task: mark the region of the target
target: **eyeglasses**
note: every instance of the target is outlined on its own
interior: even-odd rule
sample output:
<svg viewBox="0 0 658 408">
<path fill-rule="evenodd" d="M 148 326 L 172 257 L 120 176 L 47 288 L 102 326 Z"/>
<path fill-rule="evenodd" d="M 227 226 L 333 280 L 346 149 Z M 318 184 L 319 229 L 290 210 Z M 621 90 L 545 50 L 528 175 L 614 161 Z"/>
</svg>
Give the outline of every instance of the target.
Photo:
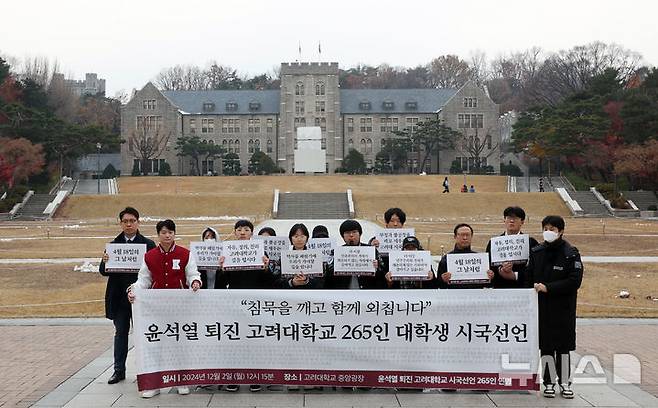
<svg viewBox="0 0 658 408">
<path fill-rule="evenodd" d="M 120 223 L 127 224 L 135 224 L 139 222 L 137 219 L 124 219 L 120 221 L 122 222 Z"/>
</svg>

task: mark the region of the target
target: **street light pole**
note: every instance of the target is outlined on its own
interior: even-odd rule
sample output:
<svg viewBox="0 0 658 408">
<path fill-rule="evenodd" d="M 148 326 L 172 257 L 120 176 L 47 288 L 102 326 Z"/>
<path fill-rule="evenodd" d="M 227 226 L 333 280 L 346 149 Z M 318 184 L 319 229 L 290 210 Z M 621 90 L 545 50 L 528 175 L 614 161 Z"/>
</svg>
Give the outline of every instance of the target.
<svg viewBox="0 0 658 408">
<path fill-rule="evenodd" d="M 100 170 L 100 151 L 102 146 L 100 142 L 96 144 L 97 152 L 97 194 L 100 194 L 100 178 L 101 177 Z"/>
</svg>

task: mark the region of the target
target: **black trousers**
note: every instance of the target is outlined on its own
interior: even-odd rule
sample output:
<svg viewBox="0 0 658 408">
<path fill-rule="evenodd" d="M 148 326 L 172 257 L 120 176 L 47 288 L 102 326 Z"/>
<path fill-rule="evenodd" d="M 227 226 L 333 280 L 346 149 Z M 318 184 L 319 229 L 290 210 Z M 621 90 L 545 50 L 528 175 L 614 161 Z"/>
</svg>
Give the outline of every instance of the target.
<svg viewBox="0 0 658 408">
<path fill-rule="evenodd" d="M 114 370 L 117 372 L 125 373 L 126 367 L 126 362 L 128 351 L 128 342 L 131 319 L 131 308 L 119 308 L 115 313 L 113 322 L 115 327 L 114 346 Z"/>
<path fill-rule="evenodd" d="M 541 350 L 541 361 L 543 376 L 543 381 L 544 385 L 557 383 L 558 384 L 566 384 L 571 383 L 570 374 L 570 351 L 554 350 Z M 557 381 L 555 381 L 555 376 L 557 376 Z"/>
</svg>

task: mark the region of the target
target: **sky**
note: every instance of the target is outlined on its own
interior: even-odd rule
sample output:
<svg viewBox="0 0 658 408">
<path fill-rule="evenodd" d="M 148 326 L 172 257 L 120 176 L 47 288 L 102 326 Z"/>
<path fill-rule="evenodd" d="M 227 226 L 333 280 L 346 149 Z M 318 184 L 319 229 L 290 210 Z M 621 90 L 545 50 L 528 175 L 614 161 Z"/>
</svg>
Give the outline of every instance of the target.
<svg viewBox="0 0 658 408">
<path fill-rule="evenodd" d="M 361 64 L 411 67 L 427 63 L 439 55 L 454 54 L 466 59 L 475 51 L 484 52 L 489 58 L 538 46 L 548 51 L 557 51 L 596 41 L 619 44 L 642 55 L 646 65 L 658 66 L 658 2 L 640 0 L 623 2 L 607 0 L 500 0 L 422 1 L 354 0 L 312 1 L 306 0 L 250 1 L 152 0 L 23 0 L 3 2 L 0 18 L 0 55 L 22 59 L 28 57 L 45 57 L 58 62 L 64 75 L 81 80 L 86 72 L 95 72 L 106 79 L 107 95 L 142 87 L 164 68 L 180 64 L 192 64 L 204 67 L 213 61 L 234 67 L 241 74 L 250 76 L 274 70 L 281 62 L 304 61 L 336 61 L 344 68 Z M 318 42 L 323 52 L 318 55 Z"/>
</svg>

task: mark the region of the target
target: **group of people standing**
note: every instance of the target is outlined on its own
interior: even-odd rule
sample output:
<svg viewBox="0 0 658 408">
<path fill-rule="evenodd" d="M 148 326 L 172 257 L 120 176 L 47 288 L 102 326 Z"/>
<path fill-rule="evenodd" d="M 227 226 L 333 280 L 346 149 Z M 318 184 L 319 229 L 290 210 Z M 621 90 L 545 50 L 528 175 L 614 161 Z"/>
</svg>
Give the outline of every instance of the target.
<svg viewBox="0 0 658 408">
<path fill-rule="evenodd" d="M 107 382 L 113 384 L 124 380 L 131 314 L 130 302 L 136 301 L 132 288 L 157 289 L 269 289 L 430 289 L 535 288 L 539 299 L 539 346 L 542 358 L 544 397 L 555 397 L 557 384 L 562 397 L 572 398 L 569 355 L 575 348 L 576 296 L 582 280 L 583 268 L 578 250 L 563 239 L 565 223 L 561 216 L 547 216 L 542 221 L 542 244 L 530 237 L 530 255 L 526 264 L 507 262 L 500 265 L 491 265 L 487 273 L 488 282 L 475 284 L 453 282 L 447 266 L 447 254 L 440 259 L 437 271 L 429 270 L 426 278 L 417 281 L 395 280 L 388 267 L 388 257 L 377 252 L 380 243 L 373 237 L 365 244 L 361 223 L 352 219 L 345 220 L 338 230 L 345 246 L 375 246 L 374 275 L 335 275 L 332 261 L 323 262 L 324 273 L 320 278 L 302 275 L 281 276 L 280 264 L 268 258 L 267 253 L 262 259 L 262 269 L 224 270 L 224 256 L 219 258 L 219 268 L 199 271 L 189 250 L 175 243 L 176 226 L 173 220 L 162 220 L 155 225 L 159 245 L 139 233 L 139 212 L 130 206 L 119 212 L 119 220 L 122 231 L 112 242 L 146 244 L 148 250 L 138 273 L 108 273 L 104 268 L 109 256 L 104 253 L 99 272 L 108 277 L 106 296 L 106 317 L 113 320 L 115 326 L 114 347 L 114 372 Z M 329 238 L 326 226 L 316 225 L 311 234 L 304 223 L 293 224 L 288 234 L 291 250 L 306 250 L 309 238 Z M 471 246 L 474 232 L 470 225 L 461 222 L 454 227 L 454 247 L 450 254 L 475 253 Z M 504 235 L 521 234 L 526 217 L 525 211 L 519 207 L 508 207 L 503 211 Z M 385 228 L 403 228 L 406 221 L 406 213 L 398 208 L 390 208 L 384 213 Z M 232 240 L 252 240 L 254 225 L 245 219 L 235 222 Z M 402 250 L 423 250 L 420 241 L 415 236 L 407 236 L 402 243 Z M 219 240 L 216 229 L 209 227 L 202 230 L 202 240 Z M 271 227 L 260 229 L 258 235 L 277 235 Z M 160 390 L 149 390 L 141 394 L 147 398 L 157 394 Z M 189 387 L 178 387 L 178 394 L 189 394 Z M 239 385 L 227 385 L 227 391 L 238 391 Z M 260 385 L 251 385 L 250 390 L 255 392 L 261 389 Z M 485 251 L 491 252 L 491 240 Z"/>
</svg>

